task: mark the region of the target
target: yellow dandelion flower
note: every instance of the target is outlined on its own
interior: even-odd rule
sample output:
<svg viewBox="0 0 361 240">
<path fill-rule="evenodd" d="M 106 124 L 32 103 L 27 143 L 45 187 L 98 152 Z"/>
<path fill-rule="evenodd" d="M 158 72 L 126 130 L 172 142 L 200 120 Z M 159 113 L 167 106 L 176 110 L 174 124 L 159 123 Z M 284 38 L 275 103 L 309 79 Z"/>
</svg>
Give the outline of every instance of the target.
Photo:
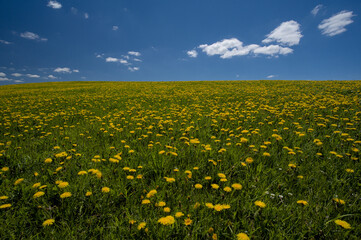
<svg viewBox="0 0 361 240">
<path fill-rule="evenodd" d="M 186 218 L 185 220 L 184 218 L 184 225 L 186 225 L 187 226 L 192 224 L 192 220 L 190 218 Z"/>
<path fill-rule="evenodd" d="M 69 186 L 69 183 L 67 182 L 62 182 L 58 184 L 58 187 L 61 188 L 65 188 Z"/>
<path fill-rule="evenodd" d="M 242 189 L 242 185 L 238 183 L 234 183 L 233 185 L 232 183 L 232 187 L 236 190 L 241 190 Z"/>
<path fill-rule="evenodd" d="M 24 178 L 21 178 L 17 180 L 14 182 L 14 185 L 17 185 L 24 181 Z"/>
<path fill-rule="evenodd" d="M 146 199 L 142 200 L 141 204 L 145 205 L 146 204 L 150 204 L 150 200 L 149 199 Z"/>
<path fill-rule="evenodd" d="M 181 217 L 185 215 L 181 212 L 176 212 L 175 216 L 176 218 L 180 218 Z"/>
<path fill-rule="evenodd" d="M 239 233 L 238 235 L 237 233 L 237 240 L 250 240 L 250 239 L 247 234 L 243 233 Z"/>
<path fill-rule="evenodd" d="M 87 191 L 85 195 L 86 196 L 91 196 L 92 194 L 92 192 L 88 191 Z"/>
<path fill-rule="evenodd" d="M 218 177 L 222 178 L 226 178 L 226 175 L 222 173 L 218 173 L 218 175 L 217 173 Z"/>
<path fill-rule="evenodd" d="M 195 187 L 197 189 L 202 189 L 204 187 L 200 184 L 195 184 L 194 188 Z"/>
<path fill-rule="evenodd" d="M 290 167 L 291 168 L 296 168 L 296 164 L 291 163 L 287 165 Z"/>
<path fill-rule="evenodd" d="M 175 220 L 173 216 L 166 216 L 168 217 L 163 217 L 158 220 L 158 223 L 160 223 L 164 225 L 171 225 L 175 223 Z"/>
<path fill-rule="evenodd" d="M 214 189 L 218 189 L 219 187 L 219 185 L 217 184 L 211 184 L 211 187 Z"/>
<path fill-rule="evenodd" d="M 346 169 L 346 172 L 353 173 L 354 173 L 354 170 L 352 169 Z"/>
<path fill-rule="evenodd" d="M 137 228 L 139 230 L 143 229 L 144 227 L 145 229 L 146 223 L 147 222 L 143 222 L 139 223 L 139 224 Z"/>
<path fill-rule="evenodd" d="M 44 221 L 42 225 L 45 227 L 51 225 L 53 225 L 55 221 L 54 219 L 48 219 Z"/>
<path fill-rule="evenodd" d="M 129 174 L 126 178 L 129 180 L 133 180 L 134 178 L 134 176 L 130 175 Z"/>
<path fill-rule="evenodd" d="M 44 162 L 47 163 L 51 163 L 52 161 L 52 159 L 51 158 L 47 158 L 47 160 L 46 158 Z"/>
<path fill-rule="evenodd" d="M 221 178 L 220 181 L 222 182 L 226 182 L 229 181 L 225 178 Z"/>
<path fill-rule="evenodd" d="M 162 201 L 157 204 L 159 207 L 163 207 L 167 204 L 166 203 Z"/>
<path fill-rule="evenodd" d="M 69 192 L 66 192 L 62 194 L 61 193 L 60 198 L 63 198 L 61 199 L 66 198 L 67 198 L 72 196 L 73 195 Z"/>
<path fill-rule="evenodd" d="M 211 209 L 215 208 L 213 207 L 215 206 L 211 203 L 205 203 L 205 206 Z"/>
<path fill-rule="evenodd" d="M 100 190 L 104 193 L 106 193 L 110 192 L 110 188 L 108 187 L 104 187 Z"/>
<path fill-rule="evenodd" d="M 0 196 L 0 200 L 4 200 L 8 199 L 8 196 L 3 195 L 5 196 Z"/>
<path fill-rule="evenodd" d="M 227 186 L 227 188 L 226 186 L 223 190 L 226 192 L 231 192 L 233 190 L 231 188 Z"/>
<path fill-rule="evenodd" d="M 266 206 L 266 204 L 264 202 L 260 201 L 255 201 L 254 204 L 259 207 L 261 208 L 265 208 Z"/>
<path fill-rule="evenodd" d="M 308 202 L 304 200 L 298 200 L 297 203 L 299 204 L 303 204 L 304 206 L 308 205 Z"/>
<path fill-rule="evenodd" d="M 34 184 L 33 184 L 32 188 L 37 188 L 41 186 L 41 183 L 39 182 Z"/>
<path fill-rule="evenodd" d="M 146 196 L 147 198 L 151 198 L 152 197 L 156 194 L 157 194 L 157 192 L 154 188 L 153 190 L 149 191 Z"/>
<path fill-rule="evenodd" d="M 166 181 L 170 183 L 171 183 L 175 182 L 175 178 L 171 178 L 165 177 Z"/>
<path fill-rule="evenodd" d="M 88 173 L 85 171 L 80 171 L 79 170 L 78 175 L 86 175 Z"/>
<path fill-rule="evenodd" d="M 4 172 L 9 171 L 9 167 L 3 167 L 1 170 Z"/>
<path fill-rule="evenodd" d="M 2 204 L 4 205 L 0 205 L 0 209 L 10 208 L 12 205 L 10 204 Z"/>
<path fill-rule="evenodd" d="M 223 210 L 223 208 L 224 210 L 223 205 L 219 204 L 217 204 L 214 206 L 214 210 L 219 211 Z"/>
<path fill-rule="evenodd" d="M 250 157 L 247 157 L 245 161 L 249 164 L 253 163 L 254 160 Z"/>
<path fill-rule="evenodd" d="M 345 203 L 345 201 L 341 199 L 335 198 L 332 199 L 337 203 L 344 205 Z"/>
<path fill-rule="evenodd" d="M 209 176 L 207 176 L 203 179 L 207 180 L 211 180 L 212 178 Z"/>
<path fill-rule="evenodd" d="M 270 153 L 266 152 L 264 152 L 263 155 L 264 156 L 268 157 L 271 156 Z"/>
<path fill-rule="evenodd" d="M 341 220 L 335 220 L 334 222 L 338 225 L 339 225 L 346 229 L 351 229 L 351 225 L 345 221 Z"/>
<path fill-rule="evenodd" d="M 162 210 L 165 212 L 170 212 L 172 210 L 168 207 L 166 207 Z"/>
<path fill-rule="evenodd" d="M 44 195 L 45 193 L 41 191 L 38 192 L 33 195 L 33 197 L 34 199 L 40 197 Z"/>
</svg>

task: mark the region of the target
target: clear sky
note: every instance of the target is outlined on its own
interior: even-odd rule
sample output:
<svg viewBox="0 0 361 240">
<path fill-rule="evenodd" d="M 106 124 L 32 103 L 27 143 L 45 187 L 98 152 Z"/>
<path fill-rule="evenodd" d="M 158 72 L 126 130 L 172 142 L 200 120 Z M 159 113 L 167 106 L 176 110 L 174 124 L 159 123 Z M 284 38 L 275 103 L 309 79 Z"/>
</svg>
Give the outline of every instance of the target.
<svg viewBox="0 0 361 240">
<path fill-rule="evenodd" d="M 361 79 L 361 0 L 304 0 L 300 1 L 286 0 L 181 0 L 103 0 L 0 0 L 0 85 L 6 84 L 57 81 L 97 80 L 102 81 L 172 81 L 205 80 L 302 79 L 309 80 L 348 80 Z"/>
</svg>

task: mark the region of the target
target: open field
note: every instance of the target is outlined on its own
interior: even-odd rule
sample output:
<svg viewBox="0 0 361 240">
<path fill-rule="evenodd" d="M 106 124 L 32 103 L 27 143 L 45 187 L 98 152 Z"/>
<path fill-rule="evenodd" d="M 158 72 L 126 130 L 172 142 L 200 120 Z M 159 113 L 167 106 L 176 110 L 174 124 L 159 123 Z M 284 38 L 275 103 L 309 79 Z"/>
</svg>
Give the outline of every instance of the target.
<svg viewBox="0 0 361 240">
<path fill-rule="evenodd" d="M 220 82 L 85 82 L 46 83 L 0 86 L 0 234 L 2 239 L 62 239 L 248 239 L 307 239 L 361 239 L 361 166 L 360 161 L 361 139 L 361 81 L 225 81 Z"/>
</svg>

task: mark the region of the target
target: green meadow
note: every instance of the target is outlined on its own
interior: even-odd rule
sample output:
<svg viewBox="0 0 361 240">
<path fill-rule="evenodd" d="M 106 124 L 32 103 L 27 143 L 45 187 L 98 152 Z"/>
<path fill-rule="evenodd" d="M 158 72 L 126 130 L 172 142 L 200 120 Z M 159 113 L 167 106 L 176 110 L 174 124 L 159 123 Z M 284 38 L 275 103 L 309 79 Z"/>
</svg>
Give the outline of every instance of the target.
<svg viewBox="0 0 361 240">
<path fill-rule="evenodd" d="M 74 82 L 42 83 L 0 86 L 0 239 L 263 239 L 361 239 L 361 165 L 360 161 L 361 139 L 361 81 L 208 81 L 204 82 Z"/>
</svg>

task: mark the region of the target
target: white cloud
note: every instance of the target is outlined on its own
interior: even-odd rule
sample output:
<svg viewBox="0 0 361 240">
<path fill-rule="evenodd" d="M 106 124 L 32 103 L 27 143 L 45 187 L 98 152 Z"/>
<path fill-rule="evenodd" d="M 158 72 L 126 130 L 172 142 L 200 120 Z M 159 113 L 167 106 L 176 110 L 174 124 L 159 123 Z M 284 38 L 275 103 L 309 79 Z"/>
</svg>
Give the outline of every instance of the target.
<svg viewBox="0 0 361 240">
<path fill-rule="evenodd" d="M 119 59 L 112 57 L 107 57 L 106 60 L 106 62 L 118 62 L 119 60 Z"/>
<path fill-rule="evenodd" d="M 27 77 L 32 78 L 38 78 L 41 76 L 34 74 L 26 74 Z"/>
<path fill-rule="evenodd" d="M 19 77 L 23 76 L 23 74 L 17 73 L 12 73 L 14 74 L 10 74 L 15 77 Z"/>
<path fill-rule="evenodd" d="M 293 52 L 293 49 L 286 47 L 282 47 L 278 45 L 271 45 L 267 46 L 259 47 L 253 50 L 254 53 L 257 54 L 262 54 L 274 56 L 275 55 L 286 55 Z"/>
<path fill-rule="evenodd" d="M 58 78 L 52 75 L 48 75 L 48 78 L 52 79 L 56 79 Z"/>
<path fill-rule="evenodd" d="M 7 75 L 5 73 L 1 72 L 0 73 L 0 77 L 5 77 Z"/>
<path fill-rule="evenodd" d="M 303 36 L 300 31 L 300 24 L 293 20 L 289 20 L 291 21 L 284 22 L 282 23 L 270 33 L 266 36 L 268 37 L 261 42 L 264 43 L 270 43 L 275 41 L 276 42 L 286 45 L 290 46 L 297 45 L 299 44 L 300 40 Z"/>
<path fill-rule="evenodd" d="M 355 16 L 352 11 L 345 11 L 345 10 L 338 13 L 327 19 L 324 19 L 318 26 L 318 27 L 321 31 L 323 35 L 332 36 L 334 36 L 342 33 L 346 31 L 345 25 L 346 26 L 352 23 L 353 23 L 352 17 Z"/>
<path fill-rule="evenodd" d="M 120 28 L 118 26 L 114 26 L 113 25 L 112 30 L 116 31 Z"/>
<path fill-rule="evenodd" d="M 217 55 L 221 55 L 219 56 L 224 59 L 226 58 L 230 58 L 234 56 L 240 56 L 249 54 L 251 51 L 259 47 L 258 45 L 254 44 L 243 46 L 243 42 L 242 42 L 235 38 L 230 38 L 232 39 L 224 39 L 215 43 L 211 44 L 212 45 L 204 44 L 200 45 L 199 48 L 209 56 Z"/>
<path fill-rule="evenodd" d="M 53 1 L 49 1 L 47 5 L 49 7 L 53 8 L 54 9 L 58 9 L 62 8 L 62 5 L 58 2 L 54 0 Z"/>
<path fill-rule="evenodd" d="M 54 72 L 61 73 L 71 73 L 72 72 L 70 68 L 66 67 L 60 68 L 62 67 L 59 67 L 55 69 Z"/>
<path fill-rule="evenodd" d="M 89 18 L 89 14 L 88 13 L 84 13 L 84 18 L 87 19 Z"/>
<path fill-rule="evenodd" d="M 128 67 L 128 70 L 132 72 L 137 71 L 141 68 L 137 67 Z"/>
<path fill-rule="evenodd" d="M 8 45 L 13 43 L 3 40 L 0 39 L 0 43 L 7 45 Z"/>
<path fill-rule="evenodd" d="M 128 64 L 128 61 L 123 59 L 120 59 L 119 62 L 123 64 Z"/>
<path fill-rule="evenodd" d="M 79 70 L 78 69 L 74 69 L 73 72 L 78 73 L 79 73 Z"/>
<path fill-rule="evenodd" d="M 140 52 L 130 51 L 129 50 L 128 54 L 131 55 L 139 57 L 141 54 Z"/>
<path fill-rule="evenodd" d="M 0 77 L 0 81 L 10 81 L 12 80 L 5 77 Z"/>
<path fill-rule="evenodd" d="M 265 78 L 273 78 L 277 76 L 274 75 L 269 75 Z"/>
<path fill-rule="evenodd" d="M 316 16 L 317 15 L 319 11 L 323 6 L 324 5 L 320 4 L 318 5 L 314 8 L 312 10 L 312 12 L 311 10 L 312 15 Z"/>
<path fill-rule="evenodd" d="M 25 82 L 21 80 L 16 80 L 13 82 L 20 83 Z"/>
<path fill-rule="evenodd" d="M 196 58 L 198 54 L 196 50 L 189 50 L 191 51 L 187 51 L 187 54 L 189 57 Z"/>
<path fill-rule="evenodd" d="M 23 38 L 31 40 L 42 41 L 46 41 L 49 39 L 43 38 L 42 38 L 37 34 L 30 32 L 23 32 L 25 33 L 21 33 L 20 36 Z"/>
<path fill-rule="evenodd" d="M 134 58 L 133 60 L 138 62 L 142 62 L 142 60 L 137 58 Z"/>
</svg>

